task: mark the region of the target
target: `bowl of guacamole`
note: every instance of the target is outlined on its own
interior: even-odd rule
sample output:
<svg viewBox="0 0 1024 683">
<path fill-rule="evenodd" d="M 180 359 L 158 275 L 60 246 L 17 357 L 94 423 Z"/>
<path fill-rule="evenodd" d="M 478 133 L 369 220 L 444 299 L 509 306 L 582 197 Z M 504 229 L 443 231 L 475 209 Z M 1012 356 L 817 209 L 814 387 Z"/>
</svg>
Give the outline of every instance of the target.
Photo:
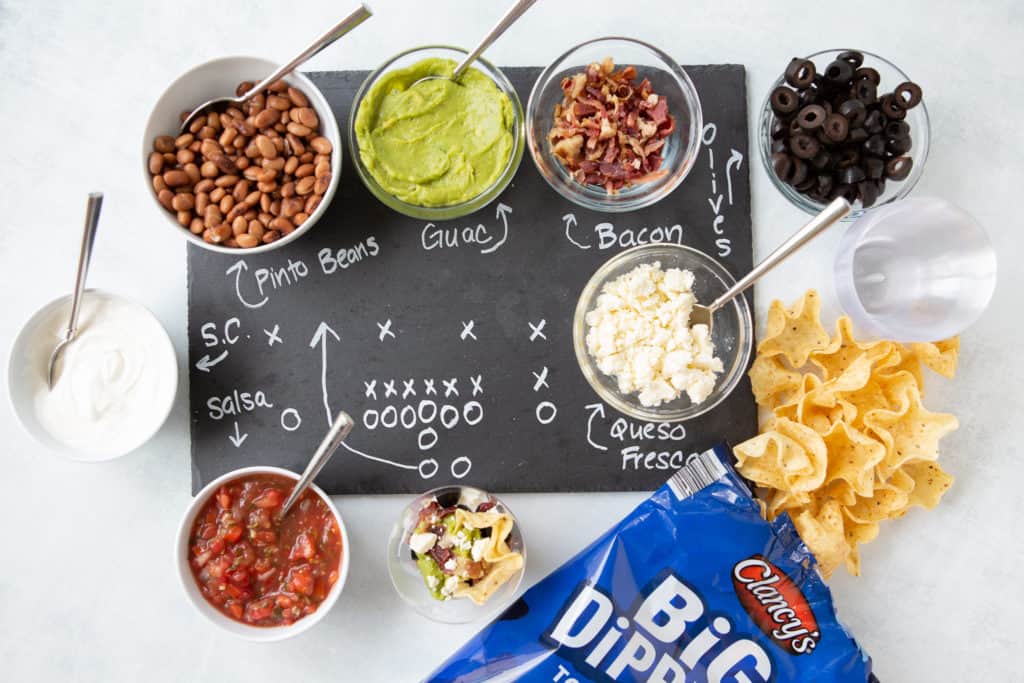
<svg viewBox="0 0 1024 683">
<path fill-rule="evenodd" d="M 458 218 L 485 206 L 505 189 L 517 170 L 523 154 L 525 138 L 523 109 L 513 86 L 499 70 L 480 58 L 456 81 L 445 78 L 420 81 L 427 76 L 449 76 L 466 51 L 452 47 L 434 46 L 412 49 L 393 58 L 369 75 L 356 95 L 350 119 L 349 143 L 358 173 L 367 188 L 386 205 L 411 217 L 440 220 Z"/>
</svg>

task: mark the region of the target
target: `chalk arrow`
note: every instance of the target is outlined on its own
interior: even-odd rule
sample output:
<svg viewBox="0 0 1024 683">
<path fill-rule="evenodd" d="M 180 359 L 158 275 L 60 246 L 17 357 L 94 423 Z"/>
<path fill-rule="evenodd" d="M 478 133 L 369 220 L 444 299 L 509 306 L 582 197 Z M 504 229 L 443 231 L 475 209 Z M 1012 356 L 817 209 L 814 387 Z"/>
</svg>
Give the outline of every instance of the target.
<svg viewBox="0 0 1024 683">
<path fill-rule="evenodd" d="M 224 350 L 220 355 L 212 359 L 209 354 L 205 355 L 196 362 L 195 367 L 200 371 L 209 373 L 212 368 L 224 360 L 228 355 L 228 350 Z"/>
<path fill-rule="evenodd" d="M 341 341 L 338 335 L 326 322 L 322 321 L 319 325 L 310 342 L 310 348 L 315 348 L 319 344 L 321 348 L 321 386 L 324 406 L 327 416 L 328 427 L 332 426 L 333 420 L 333 415 L 330 407 L 327 386 L 327 344 L 329 336 L 333 336 L 335 340 Z"/>
<path fill-rule="evenodd" d="M 235 274 L 235 285 L 236 295 L 240 302 L 248 308 L 254 309 L 259 308 L 266 304 L 270 297 L 265 297 L 258 303 L 254 304 L 247 302 L 241 294 L 240 284 L 241 272 L 248 270 L 248 266 L 244 259 L 240 259 L 226 270 L 226 275 Z"/>
<path fill-rule="evenodd" d="M 603 403 L 596 403 L 585 406 L 585 409 L 591 411 L 587 425 L 587 440 L 590 445 L 598 450 L 607 451 L 607 447 L 594 442 L 592 438 L 592 426 L 595 416 L 600 415 L 603 419 L 605 416 L 605 409 Z"/>
<path fill-rule="evenodd" d="M 229 439 L 232 444 L 238 449 L 247 438 L 249 434 L 240 434 L 238 424 L 236 420 L 234 423 L 234 435 L 229 435 Z"/>
<path fill-rule="evenodd" d="M 567 214 L 563 215 L 562 219 L 565 224 L 565 233 L 566 237 L 572 244 L 581 249 L 589 249 L 590 245 L 583 244 L 574 240 L 571 234 L 571 229 L 578 224 L 576 217 L 572 212 Z"/>
<path fill-rule="evenodd" d="M 733 200 L 732 177 L 729 171 L 733 168 L 739 169 L 741 167 L 743 160 L 743 155 L 737 150 L 731 148 L 731 154 L 726 166 L 726 173 L 729 205 L 733 205 Z"/>
<path fill-rule="evenodd" d="M 496 208 L 496 219 L 501 220 L 503 224 L 504 231 L 502 237 L 499 241 L 485 249 L 482 249 L 480 253 L 485 254 L 493 253 L 504 244 L 507 240 L 509 230 L 508 225 L 508 215 L 512 213 L 512 208 L 505 204 L 499 202 Z"/>
</svg>

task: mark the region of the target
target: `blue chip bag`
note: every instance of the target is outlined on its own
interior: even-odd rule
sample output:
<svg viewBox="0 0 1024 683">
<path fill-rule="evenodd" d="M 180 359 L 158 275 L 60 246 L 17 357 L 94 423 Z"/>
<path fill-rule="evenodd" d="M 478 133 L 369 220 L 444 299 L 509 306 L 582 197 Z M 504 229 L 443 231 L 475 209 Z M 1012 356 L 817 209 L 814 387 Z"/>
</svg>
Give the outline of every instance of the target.
<svg viewBox="0 0 1024 683">
<path fill-rule="evenodd" d="M 424 680 L 436 683 L 465 683 L 517 681 L 552 683 L 608 682 L 685 683 L 757 683 L 770 681 L 873 682 L 870 660 L 837 619 L 829 590 L 816 571 L 815 560 L 786 515 L 769 524 L 745 485 L 728 465 L 730 453 L 724 445 L 690 458 L 688 464 L 619 523 L 532 588 Z"/>
</svg>

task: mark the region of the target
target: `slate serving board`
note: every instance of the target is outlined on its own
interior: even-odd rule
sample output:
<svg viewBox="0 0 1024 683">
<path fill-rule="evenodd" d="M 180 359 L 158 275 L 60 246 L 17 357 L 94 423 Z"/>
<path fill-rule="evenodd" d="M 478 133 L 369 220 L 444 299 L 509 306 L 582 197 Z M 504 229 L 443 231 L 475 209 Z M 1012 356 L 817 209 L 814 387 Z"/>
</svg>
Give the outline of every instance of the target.
<svg viewBox="0 0 1024 683">
<path fill-rule="evenodd" d="M 294 244 L 266 255 L 227 257 L 188 245 L 188 319 L 192 476 L 193 491 L 224 472 L 247 465 L 270 464 L 301 471 L 336 411 L 346 409 L 358 424 L 349 439 L 316 481 L 330 494 L 418 492 L 456 480 L 497 492 L 647 490 L 660 486 L 685 456 L 722 440 L 739 441 L 756 433 L 756 409 L 746 379 L 720 407 L 695 420 L 658 429 L 629 419 L 599 401 L 579 371 L 572 349 L 571 320 L 580 290 L 595 269 L 619 250 L 646 241 L 678 241 L 716 256 L 737 276 L 752 266 L 745 69 L 738 65 L 686 66 L 701 96 L 705 125 L 698 164 L 677 191 L 651 208 L 622 215 L 588 212 L 561 198 L 540 177 L 527 153 L 512 184 L 497 201 L 469 217 L 436 225 L 405 217 L 383 206 L 363 187 L 346 157 L 339 191 L 316 227 Z M 333 106 L 340 125 L 346 127 L 352 99 L 367 72 L 309 73 Z M 505 68 L 524 104 L 539 68 Z"/>
</svg>

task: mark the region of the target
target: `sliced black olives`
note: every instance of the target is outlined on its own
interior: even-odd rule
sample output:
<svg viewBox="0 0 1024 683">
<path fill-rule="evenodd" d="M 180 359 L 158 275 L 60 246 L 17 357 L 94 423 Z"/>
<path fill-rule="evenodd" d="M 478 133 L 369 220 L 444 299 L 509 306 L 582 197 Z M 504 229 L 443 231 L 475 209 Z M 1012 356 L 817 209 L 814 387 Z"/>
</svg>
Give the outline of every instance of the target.
<svg viewBox="0 0 1024 683">
<path fill-rule="evenodd" d="M 906 113 L 921 103 L 922 93 L 918 84 L 908 81 L 901 83 L 891 92 L 882 90 L 880 71 L 865 63 L 865 53 L 849 49 L 840 53 L 821 70 L 809 59 L 795 58 L 790 61 L 779 84 L 770 94 L 769 103 L 774 116 L 769 129 L 771 165 L 776 176 L 802 194 L 822 204 L 840 196 L 869 208 L 884 196 L 887 181 L 901 182 L 910 175 L 914 162 L 908 154 L 912 147 L 912 132 Z"/>
<path fill-rule="evenodd" d="M 828 116 L 823 126 L 825 134 L 828 140 L 836 143 L 844 141 L 847 137 L 849 130 L 850 122 L 840 113 L 833 113 Z"/>
<path fill-rule="evenodd" d="M 828 115 L 824 107 L 815 104 L 803 107 L 799 112 L 797 116 L 797 120 L 800 127 L 806 130 L 813 130 L 823 125 Z"/>
<path fill-rule="evenodd" d="M 811 159 L 818 153 L 821 148 L 821 144 L 817 139 L 805 134 L 799 134 L 794 136 L 790 140 L 790 147 L 794 156 L 801 159 Z"/>
<path fill-rule="evenodd" d="M 785 79 L 788 84 L 795 88 L 807 88 L 813 83 L 816 75 L 815 65 L 811 60 L 795 58 L 791 61 L 785 72 Z"/>
<path fill-rule="evenodd" d="M 837 60 L 848 62 L 854 69 L 861 66 L 864 60 L 864 55 L 858 51 L 844 51 L 837 56 Z"/>
<path fill-rule="evenodd" d="M 836 60 L 829 64 L 824 73 L 825 83 L 835 89 L 848 86 L 853 77 L 854 67 L 847 61 Z"/>
<path fill-rule="evenodd" d="M 799 107 L 799 101 L 796 92 L 784 86 L 778 86 L 772 93 L 770 97 L 771 106 L 776 115 L 784 116 L 793 112 Z"/>
<path fill-rule="evenodd" d="M 887 162 L 885 170 L 885 177 L 891 180 L 900 181 L 904 180 L 910 173 L 913 163 L 911 158 L 906 156 L 900 156 L 892 159 Z"/>
<path fill-rule="evenodd" d="M 922 90 L 916 83 L 910 82 L 905 82 L 896 87 L 893 93 L 894 97 L 903 109 L 907 110 L 916 106 L 920 103 L 922 96 Z"/>
<path fill-rule="evenodd" d="M 858 99 L 849 99 L 840 104 L 838 111 L 841 114 L 848 120 L 850 128 L 857 128 L 862 126 L 867 115 L 867 108 L 864 102 Z"/>
</svg>

